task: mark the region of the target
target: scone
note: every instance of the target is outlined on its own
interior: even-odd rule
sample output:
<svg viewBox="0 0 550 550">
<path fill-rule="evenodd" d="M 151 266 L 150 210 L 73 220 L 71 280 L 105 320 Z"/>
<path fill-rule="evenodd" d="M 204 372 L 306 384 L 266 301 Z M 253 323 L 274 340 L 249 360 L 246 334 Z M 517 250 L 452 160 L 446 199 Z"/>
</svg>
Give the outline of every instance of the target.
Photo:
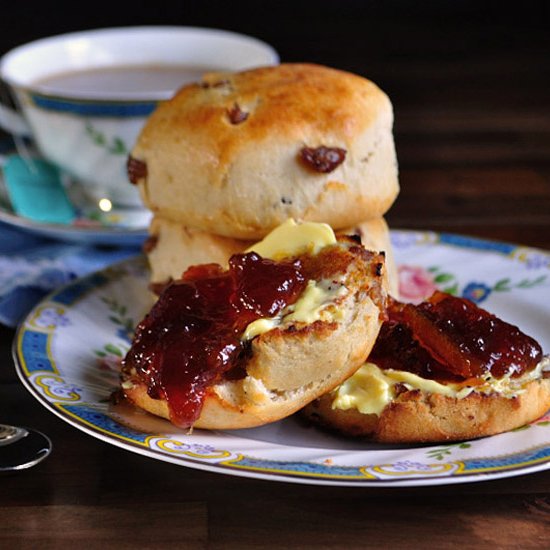
<svg viewBox="0 0 550 550">
<path fill-rule="evenodd" d="M 226 265 L 229 258 L 234 254 L 240 253 L 252 246 L 253 242 L 221 236 L 189 228 L 157 216 L 151 221 L 150 236 L 144 248 L 151 271 L 150 281 L 152 290 L 160 290 L 173 280 L 179 279 L 187 268 L 194 264 L 213 263 Z M 364 247 L 372 251 L 384 252 L 386 257 L 384 277 L 389 294 L 394 297 L 398 297 L 398 276 L 391 243 L 389 230 L 384 218 L 378 218 L 369 221 L 365 221 L 351 228 L 347 228 L 337 232 L 342 235 L 358 235 Z"/>
<path fill-rule="evenodd" d="M 364 362 L 378 334 L 386 297 L 383 285 L 384 255 L 365 250 L 354 238 L 336 238 L 328 224 L 295 224 L 293 236 L 289 234 L 287 225 L 280 233 L 276 230 L 245 253 L 232 256 L 228 271 L 215 264 L 194 266 L 165 289 L 151 311 L 139 325 L 131 348 L 123 362 L 122 391 L 131 402 L 184 428 L 230 429 L 257 426 L 286 417 L 345 380 Z"/>
<path fill-rule="evenodd" d="M 475 438 L 496 434 L 522 426 L 542 416 L 550 407 L 550 360 L 544 356 L 538 343 L 515 327 L 493 316 L 464 299 L 456 298 L 438 292 L 429 300 L 418 306 L 393 304 L 389 311 L 389 321 L 384 324 L 367 363 L 338 388 L 305 407 L 304 414 L 313 421 L 338 432 L 382 442 L 398 443 L 440 442 Z"/>
<path fill-rule="evenodd" d="M 158 217 L 195 230 L 235 239 L 250 240 L 263 238 L 268 232 L 289 218 L 328 223 L 337 231 L 384 215 L 398 194 L 398 171 L 392 131 L 393 111 L 388 97 L 372 81 L 346 72 L 312 64 L 283 64 L 239 73 L 206 75 L 202 82 L 184 87 L 172 99 L 161 104 L 149 118 L 132 151 L 128 164 L 129 179 L 139 185 L 144 204 Z"/>
</svg>

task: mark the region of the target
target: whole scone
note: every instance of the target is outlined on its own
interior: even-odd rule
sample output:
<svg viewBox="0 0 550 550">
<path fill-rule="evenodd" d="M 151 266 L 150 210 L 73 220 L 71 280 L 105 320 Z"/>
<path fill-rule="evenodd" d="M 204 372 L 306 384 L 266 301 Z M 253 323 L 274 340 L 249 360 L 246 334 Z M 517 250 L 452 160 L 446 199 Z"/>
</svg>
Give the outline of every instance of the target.
<svg viewBox="0 0 550 550">
<path fill-rule="evenodd" d="M 398 194 L 398 170 L 392 133 L 393 115 L 390 100 L 375 84 L 359 76 L 326 67 L 308 64 L 283 64 L 232 74 L 208 74 L 201 82 L 184 87 L 170 100 L 160 105 L 148 120 L 137 141 L 128 162 L 130 180 L 139 185 L 144 203 L 157 215 L 199 230 L 237 239 L 259 239 L 288 218 L 325 222 L 337 230 L 384 215 Z"/>
</svg>

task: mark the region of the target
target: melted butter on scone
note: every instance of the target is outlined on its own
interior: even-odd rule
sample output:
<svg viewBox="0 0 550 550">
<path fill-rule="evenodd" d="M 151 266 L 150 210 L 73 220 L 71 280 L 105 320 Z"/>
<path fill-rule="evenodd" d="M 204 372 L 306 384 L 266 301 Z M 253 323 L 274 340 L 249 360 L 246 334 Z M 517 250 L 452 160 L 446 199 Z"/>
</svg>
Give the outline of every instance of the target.
<svg viewBox="0 0 550 550">
<path fill-rule="evenodd" d="M 364 414 L 375 414 L 379 416 L 383 410 L 397 395 L 396 386 L 401 383 L 409 390 L 420 390 L 426 393 L 434 393 L 459 399 L 465 398 L 472 393 L 477 393 L 486 395 L 495 394 L 508 398 L 513 398 L 523 393 L 526 385 L 534 380 L 541 378 L 544 372 L 550 372 L 550 356 L 545 356 L 534 369 L 517 378 L 507 376 L 497 379 L 488 375 L 480 385 L 471 386 L 455 383 L 442 384 L 436 381 L 424 378 L 409 372 L 390 369 L 383 370 L 374 364 L 367 362 L 360 369 L 333 392 L 334 399 L 331 408 L 343 410 L 355 409 Z"/>
<path fill-rule="evenodd" d="M 347 288 L 337 279 L 317 281 L 310 280 L 300 298 L 293 304 L 284 309 L 277 317 L 259 319 L 249 324 L 245 330 L 241 339 L 246 341 L 289 322 L 301 322 L 310 324 L 318 320 L 330 322 L 341 320 L 343 313 L 334 305 L 334 301 L 339 297 L 345 294 Z M 335 244 L 337 240 L 332 228 L 328 224 L 311 222 L 297 222 L 293 219 L 289 219 L 270 233 L 261 241 L 250 247 L 246 252 L 255 252 L 263 257 L 277 261 L 287 257 L 295 256 L 306 253 L 315 254 L 325 247 Z"/>
<path fill-rule="evenodd" d="M 324 247 L 337 243 L 336 238 L 332 229 L 328 224 L 311 222 L 297 222 L 293 219 L 289 219 L 269 233 L 264 239 L 248 248 L 245 252 L 255 252 L 264 258 L 266 258 L 278 261 L 286 257 L 296 256 L 305 253 L 315 254 Z"/>
<path fill-rule="evenodd" d="M 287 323 L 301 322 L 310 324 L 318 320 L 329 322 L 340 321 L 343 317 L 343 313 L 334 303 L 336 299 L 344 295 L 347 290 L 343 283 L 332 280 L 326 280 L 316 281 L 310 280 L 299 299 L 293 304 L 283 309 L 278 317 L 258 319 L 249 324 L 240 339 L 246 341 Z"/>
<path fill-rule="evenodd" d="M 341 320 L 343 314 L 338 307 L 330 307 L 338 297 L 342 296 L 346 292 L 346 288 L 342 282 L 331 280 L 325 280 L 317 281 L 309 280 L 306 289 L 296 303 L 287 308 L 288 311 L 283 315 L 283 322 L 295 322 L 312 323 L 318 320 L 333 322 Z"/>
</svg>

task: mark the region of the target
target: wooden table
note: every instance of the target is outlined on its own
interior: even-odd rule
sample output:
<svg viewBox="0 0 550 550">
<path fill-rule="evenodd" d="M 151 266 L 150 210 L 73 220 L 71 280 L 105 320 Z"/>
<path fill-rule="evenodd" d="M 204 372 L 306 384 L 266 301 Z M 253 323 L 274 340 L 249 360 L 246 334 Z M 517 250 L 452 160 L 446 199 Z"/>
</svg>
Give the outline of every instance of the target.
<svg viewBox="0 0 550 550">
<path fill-rule="evenodd" d="M 417 488 L 332 488 L 263 481 L 214 474 L 155 461 L 99 441 L 75 429 L 42 408 L 19 383 L 13 371 L 10 350 L 13 330 L 0 327 L 0 417 L 3 422 L 36 427 L 49 435 L 55 444 L 51 457 L 33 469 L 0 478 L 0 548 L 98 547 L 153 548 L 166 544 L 194 548 L 310 547 L 329 548 L 489 547 L 540 548 L 550 546 L 550 471 L 514 478 L 477 483 Z M 459 18 L 409 19 L 407 11 L 394 22 L 387 9 L 378 25 L 375 9 L 362 17 L 356 2 L 353 8 L 322 17 L 316 11 L 305 34 L 301 29 L 307 20 L 307 10 L 300 11 L 298 19 L 287 17 L 285 25 L 245 23 L 239 28 L 237 13 L 226 26 L 253 33 L 275 44 L 285 60 L 311 60 L 359 72 L 378 82 L 391 95 L 396 113 L 395 133 L 401 172 L 402 193 L 387 217 L 392 227 L 434 229 L 520 243 L 550 249 L 550 127 L 549 44 L 544 32 L 549 19 L 541 11 L 515 17 L 513 12 L 478 13 L 462 11 Z"/>
</svg>

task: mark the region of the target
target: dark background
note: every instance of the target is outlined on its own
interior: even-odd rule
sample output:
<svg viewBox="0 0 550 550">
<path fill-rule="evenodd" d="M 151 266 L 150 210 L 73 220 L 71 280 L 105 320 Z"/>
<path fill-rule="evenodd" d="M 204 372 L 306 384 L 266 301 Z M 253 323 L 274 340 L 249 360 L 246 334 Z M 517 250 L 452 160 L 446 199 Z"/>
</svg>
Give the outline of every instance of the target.
<svg viewBox="0 0 550 550">
<path fill-rule="evenodd" d="M 3 13 L 0 53 L 27 41 L 57 33 L 108 26 L 163 24 L 216 27 L 253 35 L 274 45 L 283 61 L 304 61 L 320 63 L 355 72 L 372 79 L 388 93 L 395 108 L 395 134 L 403 192 L 388 216 L 393 226 L 439 228 L 439 222 L 456 226 L 456 230 L 491 237 L 497 224 L 500 236 L 506 237 L 505 224 L 510 221 L 525 228 L 525 241 L 536 246 L 539 222 L 548 220 L 550 206 L 540 195 L 550 184 L 550 1 L 503 2 L 499 1 L 436 1 L 283 0 L 267 2 L 207 0 L 201 1 L 123 3 L 99 1 L 89 2 L 11 3 Z M 519 211 L 507 190 L 520 180 L 532 202 Z M 438 217 L 425 221 L 426 201 L 438 201 Z M 484 203 L 472 199 L 479 185 L 487 189 Z"/>
</svg>

